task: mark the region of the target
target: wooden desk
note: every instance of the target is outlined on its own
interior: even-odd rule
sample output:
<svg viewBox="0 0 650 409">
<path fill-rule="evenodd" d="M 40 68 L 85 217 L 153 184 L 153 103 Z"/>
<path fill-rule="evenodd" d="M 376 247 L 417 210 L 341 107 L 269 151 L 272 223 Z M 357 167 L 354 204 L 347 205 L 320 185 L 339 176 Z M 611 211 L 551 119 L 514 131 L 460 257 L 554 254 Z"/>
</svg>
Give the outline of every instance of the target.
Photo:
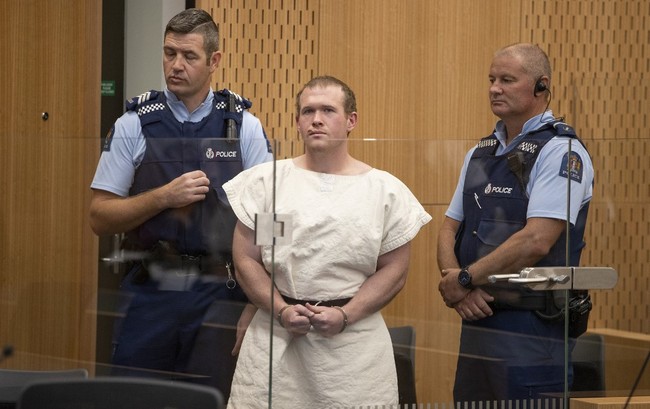
<svg viewBox="0 0 650 409">
<path fill-rule="evenodd" d="M 650 335 L 640 333 L 601 328 L 589 329 L 589 332 L 600 334 L 604 336 L 605 350 L 605 357 L 606 389 L 609 391 L 630 391 L 641 369 L 641 367 L 650 349 Z M 650 389 L 650 367 L 648 367 L 641 378 L 637 390 L 643 390 Z"/>
<path fill-rule="evenodd" d="M 570 409 L 622 409 L 625 404 L 627 397 L 611 397 L 589 398 L 570 398 Z M 628 408 L 631 409 L 650 409 L 650 396 L 635 396 L 630 401 Z"/>
</svg>

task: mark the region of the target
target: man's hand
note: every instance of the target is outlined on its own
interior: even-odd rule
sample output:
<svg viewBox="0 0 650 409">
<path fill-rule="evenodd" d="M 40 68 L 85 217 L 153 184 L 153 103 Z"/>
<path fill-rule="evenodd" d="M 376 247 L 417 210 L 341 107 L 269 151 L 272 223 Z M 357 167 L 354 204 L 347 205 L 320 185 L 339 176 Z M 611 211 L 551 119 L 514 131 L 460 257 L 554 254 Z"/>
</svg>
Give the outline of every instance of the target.
<svg viewBox="0 0 650 409">
<path fill-rule="evenodd" d="M 475 288 L 467 294 L 467 296 L 453 305 L 453 307 L 461 317 L 464 320 L 473 321 L 485 318 L 493 314 L 492 310 L 487 303 L 493 301 L 495 298 L 480 288 Z"/>
<path fill-rule="evenodd" d="M 300 304 L 292 305 L 283 310 L 279 319 L 280 322 L 284 328 L 295 336 L 301 336 L 308 333 L 312 326 L 310 320 L 314 313 L 304 306 Z"/>
<path fill-rule="evenodd" d="M 337 308 L 333 307 L 324 307 L 308 304 L 304 305 L 314 314 L 310 317 L 310 322 L 314 330 L 326 337 L 331 337 L 340 333 L 343 329 L 345 325 L 345 314 Z"/>
<path fill-rule="evenodd" d="M 163 197 L 166 202 L 166 208 L 180 208 L 205 199 L 206 195 L 210 190 L 209 186 L 210 182 L 207 176 L 203 171 L 195 170 L 184 174 L 176 178 L 163 187 Z"/>
<path fill-rule="evenodd" d="M 439 284 L 439 291 L 446 305 L 451 308 L 457 303 L 466 297 L 470 291 L 459 284 L 458 280 L 458 276 L 460 269 L 456 268 L 454 269 L 445 269 L 441 271 L 442 277 Z"/>
</svg>

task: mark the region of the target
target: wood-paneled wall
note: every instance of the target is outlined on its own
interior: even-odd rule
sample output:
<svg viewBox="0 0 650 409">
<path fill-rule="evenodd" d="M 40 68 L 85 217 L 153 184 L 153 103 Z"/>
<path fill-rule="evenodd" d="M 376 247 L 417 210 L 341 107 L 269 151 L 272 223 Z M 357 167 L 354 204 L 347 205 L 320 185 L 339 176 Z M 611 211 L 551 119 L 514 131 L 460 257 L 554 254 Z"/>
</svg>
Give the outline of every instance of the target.
<svg viewBox="0 0 650 409">
<path fill-rule="evenodd" d="M 583 265 L 609 265 L 619 270 L 620 282 L 614 291 L 596 291 L 590 326 L 644 332 L 650 332 L 649 305 L 640 289 L 650 289 L 649 261 L 650 201 L 648 154 L 650 134 L 650 3 L 644 0 L 607 1 L 599 0 L 454 1 L 322 0 L 292 1 L 270 0 L 202 0 L 196 5 L 211 11 L 224 33 L 225 54 L 230 57 L 224 64 L 224 84 L 254 100 L 253 112 L 258 114 L 271 138 L 283 142 L 278 157 L 292 156 L 301 150 L 293 124 L 294 98 L 298 87 L 314 75 L 332 74 L 346 81 L 357 94 L 361 122 L 352 135 L 351 150 L 356 156 L 403 179 L 435 218 L 415 240 L 409 281 L 401 293 L 384 311 L 392 324 L 408 323 L 416 326 L 418 350 L 416 372 L 420 402 L 442 402 L 450 400 L 458 333 L 459 318 L 444 307 L 437 292 L 436 235 L 454 188 L 464 152 L 479 138 L 490 132 L 495 122 L 487 102 L 487 73 L 493 52 L 499 47 L 522 40 L 537 43 L 548 52 L 554 69 L 551 108 L 574 126 L 590 149 L 597 172 Z M 377 138 L 375 142 L 360 141 L 364 138 Z"/>
<path fill-rule="evenodd" d="M 2 189 L 0 204 L 0 343 L 13 345 L 16 354 L 3 365 L 16 368 L 41 369 L 86 365 L 91 371 L 95 345 L 95 312 L 97 285 L 97 241 L 86 220 L 90 194 L 89 186 L 99 153 L 99 98 L 101 45 L 101 2 L 54 0 L 50 1 L 0 2 L 0 23 L 2 30 L 0 47 L 0 99 L 4 102 L 0 114 L 0 185 Z"/>
</svg>

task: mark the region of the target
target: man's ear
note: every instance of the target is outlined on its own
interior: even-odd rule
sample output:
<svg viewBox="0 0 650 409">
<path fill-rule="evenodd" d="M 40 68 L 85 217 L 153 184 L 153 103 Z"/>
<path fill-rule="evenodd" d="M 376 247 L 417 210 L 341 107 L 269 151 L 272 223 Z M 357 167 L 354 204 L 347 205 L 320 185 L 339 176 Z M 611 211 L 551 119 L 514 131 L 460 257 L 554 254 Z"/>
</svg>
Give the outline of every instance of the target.
<svg viewBox="0 0 650 409">
<path fill-rule="evenodd" d="M 349 132 L 353 130 L 356 126 L 358 121 L 358 117 L 357 112 L 351 112 L 347 117 L 347 131 Z"/>
<path fill-rule="evenodd" d="M 210 66 L 210 72 L 214 72 L 219 65 L 222 55 L 221 51 L 217 51 L 213 52 L 210 58 L 209 64 Z"/>
</svg>

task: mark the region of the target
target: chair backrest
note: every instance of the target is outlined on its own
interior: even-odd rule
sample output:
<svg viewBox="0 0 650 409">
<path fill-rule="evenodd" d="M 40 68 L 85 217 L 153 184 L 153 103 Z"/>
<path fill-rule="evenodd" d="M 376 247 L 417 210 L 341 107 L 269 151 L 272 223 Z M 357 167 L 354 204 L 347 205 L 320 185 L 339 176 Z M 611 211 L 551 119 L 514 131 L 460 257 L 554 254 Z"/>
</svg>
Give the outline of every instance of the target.
<svg viewBox="0 0 650 409">
<path fill-rule="evenodd" d="M 415 328 L 411 326 L 401 326 L 399 327 L 389 327 L 388 329 L 392 340 L 396 366 L 398 382 L 399 402 L 402 407 L 409 407 L 417 403 L 415 380 Z"/>
<path fill-rule="evenodd" d="M 25 388 L 18 401 L 17 408 L 22 409 L 177 409 L 224 409 L 224 400 L 222 394 L 216 389 L 208 386 L 192 384 L 187 382 L 145 378 L 127 377 L 99 377 L 82 380 L 69 380 L 38 382 L 32 383 Z"/>
<path fill-rule="evenodd" d="M 398 327 L 390 327 L 388 328 L 395 352 L 403 354 L 409 358 L 414 366 L 415 362 L 415 328 L 411 326 L 402 326 Z"/>
<path fill-rule="evenodd" d="M 52 370 L 20 370 L 0 369 L 0 404 L 0 408 L 10 407 L 14 407 L 24 387 L 31 382 L 42 380 L 65 379 L 83 379 L 88 377 L 88 370 L 81 368 L 74 369 Z"/>
<path fill-rule="evenodd" d="M 572 391 L 605 391 L 605 368 L 604 345 L 604 338 L 602 335 L 593 333 L 585 333 L 577 338 L 571 357 L 573 365 L 574 377 Z"/>
</svg>

